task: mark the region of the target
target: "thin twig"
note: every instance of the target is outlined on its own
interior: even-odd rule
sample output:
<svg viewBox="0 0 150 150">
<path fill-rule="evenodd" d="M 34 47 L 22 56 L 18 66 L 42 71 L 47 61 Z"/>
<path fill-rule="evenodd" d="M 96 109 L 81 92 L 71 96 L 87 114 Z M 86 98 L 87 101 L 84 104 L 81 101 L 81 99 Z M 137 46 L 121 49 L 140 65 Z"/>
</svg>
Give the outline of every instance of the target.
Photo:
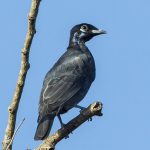
<svg viewBox="0 0 150 150">
<path fill-rule="evenodd" d="M 84 110 L 76 117 L 70 121 L 63 127 L 61 128 L 52 135 L 49 137 L 40 145 L 34 150 L 53 150 L 55 149 L 55 145 L 64 138 L 68 136 L 73 131 L 90 118 L 94 116 L 102 116 L 102 112 L 101 114 L 102 108 L 102 103 L 98 102 L 96 102 L 94 103 L 89 106 Z"/>
<path fill-rule="evenodd" d="M 6 149 L 10 143 L 12 138 L 14 134 L 15 127 L 17 114 L 18 109 L 19 105 L 19 104 L 23 90 L 26 78 L 27 73 L 30 66 L 29 61 L 29 55 L 30 49 L 35 32 L 36 32 L 35 27 L 36 20 L 40 3 L 41 0 L 32 0 L 31 6 L 28 18 L 28 29 L 25 40 L 23 49 L 22 50 L 22 56 L 20 72 L 19 73 L 18 78 L 14 95 L 12 99 L 11 105 L 8 108 L 8 121 L 4 137 L 2 144 L 3 144 L 3 150 L 7 150 Z M 12 149 L 12 143 L 11 146 L 7 149 L 10 150 Z"/>
<path fill-rule="evenodd" d="M 16 129 L 12 138 L 9 144 L 6 149 L 7 150 L 8 150 L 11 144 L 12 144 L 15 137 L 15 136 L 22 125 L 24 123 L 25 119 L 24 117 L 23 119 L 19 125 Z"/>
</svg>

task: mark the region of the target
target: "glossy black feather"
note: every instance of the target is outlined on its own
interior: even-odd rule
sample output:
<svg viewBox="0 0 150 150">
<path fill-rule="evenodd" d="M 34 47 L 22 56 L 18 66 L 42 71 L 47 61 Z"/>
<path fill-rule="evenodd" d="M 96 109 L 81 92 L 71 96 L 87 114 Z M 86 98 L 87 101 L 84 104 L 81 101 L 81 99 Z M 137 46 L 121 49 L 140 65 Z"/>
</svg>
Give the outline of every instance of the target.
<svg viewBox="0 0 150 150">
<path fill-rule="evenodd" d="M 86 40 L 87 41 L 95 35 L 91 33 L 91 29 L 92 30 L 98 29 L 92 25 L 86 24 L 90 30 L 86 34 L 85 32 L 81 33 L 81 28 L 83 24 L 81 24 L 76 26 L 71 30 L 70 41 L 69 46 L 67 50 L 60 58 L 50 70 L 46 75 L 44 80 L 40 98 L 39 107 L 39 114 L 38 121 L 39 125 L 37 126 L 41 127 L 39 134 L 39 136 L 37 131 L 35 137 L 36 140 L 43 139 L 48 136 L 47 132 L 48 133 L 50 129 L 48 130 L 47 124 L 51 124 L 51 127 L 53 121 L 52 117 L 50 118 L 51 122 L 45 121 L 45 124 L 46 128 L 44 128 L 43 120 L 48 116 L 54 116 L 57 114 L 63 114 L 76 105 L 82 100 L 88 91 L 91 85 L 95 78 L 95 63 L 92 55 L 88 49 L 85 45 Z"/>
<path fill-rule="evenodd" d="M 92 56 L 87 49 L 86 53 L 82 51 L 77 47 L 77 49 L 69 49 L 58 61 L 54 66 L 47 74 L 43 85 L 43 89 L 41 93 L 41 97 L 40 101 L 39 110 L 40 113 L 45 115 L 49 113 L 57 111 L 58 107 L 62 105 L 64 105 L 64 111 L 67 111 L 65 105 L 66 102 L 71 100 L 75 95 L 86 88 L 87 89 L 89 88 L 91 84 L 95 77 L 95 68 L 94 61 Z M 85 94 L 80 93 L 80 94 L 76 102 L 73 102 L 71 108 L 81 100 Z M 92 63 L 89 62 L 92 60 Z M 91 67 L 90 63 L 91 64 L 93 65 Z M 62 112 L 63 114 L 63 109 Z"/>
</svg>

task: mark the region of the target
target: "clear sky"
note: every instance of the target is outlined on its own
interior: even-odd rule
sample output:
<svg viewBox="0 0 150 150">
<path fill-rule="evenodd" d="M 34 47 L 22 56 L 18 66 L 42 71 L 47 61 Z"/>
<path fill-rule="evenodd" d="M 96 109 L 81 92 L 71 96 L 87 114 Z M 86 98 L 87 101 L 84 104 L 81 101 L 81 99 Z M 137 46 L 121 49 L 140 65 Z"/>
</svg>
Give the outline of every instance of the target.
<svg viewBox="0 0 150 150">
<path fill-rule="evenodd" d="M 36 26 L 37 31 L 31 47 L 30 60 L 31 67 L 28 73 L 27 78 L 20 105 L 17 118 L 17 126 L 25 116 L 26 120 L 14 139 L 14 150 L 23 150 L 27 148 L 33 149 L 40 143 L 33 140 L 34 135 L 37 124 L 36 120 L 38 115 L 37 111 L 40 92 L 45 74 L 65 51 L 68 45 L 69 35 L 70 29 L 76 24 L 84 22 L 90 23 L 99 28 L 105 29 L 108 33 L 107 35 L 98 36 L 92 39 L 87 45 L 91 51 L 95 59 L 97 71 L 96 79 L 86 97 L 80 104 L 83 106 L 87 106 L 94 101 L 98 100 L 102 101 L 104 105 L 103 112 L 104 116 L 100 118 L 94 117 L 92 122 L 86 122 L 71 134 L 69 139 L 61 141 L 57 146 L 57 150 L 64 150 L 68 149 L 75 150 L 89 150 L 93 149 L 110 150 L 149 150 L 150 148 L 150 69 L 150 0 L 118 0 L 108 1 L 94 0 L 90 1 L 84 0 L 75 0 L 77 1 L 66 0 L 62 1 L 58 0 L 52 1 L 46 0 L 42 0 Z M 1 52 L 0 59 L 0 66 L 1 70 L 0 77 L 0 141 L 2 141 L 7 122 L 7 108 L 11 101 L 20 67 L 21 50 L 27 29 L 27 16 L 30 6 L 31 0 L 20 1 L 20 0 L 6 1 L 1 1 L 0 10 L 0 16 L 1 20 L 0 27 L 0 48 Z M 66 114 L 62 116 L 64 122 L 67 122 L 79 113 L 78 109 L 72 109 Z M 52 133 L 60 127 L 57 117 L 53 126 Z"/>
</svg>

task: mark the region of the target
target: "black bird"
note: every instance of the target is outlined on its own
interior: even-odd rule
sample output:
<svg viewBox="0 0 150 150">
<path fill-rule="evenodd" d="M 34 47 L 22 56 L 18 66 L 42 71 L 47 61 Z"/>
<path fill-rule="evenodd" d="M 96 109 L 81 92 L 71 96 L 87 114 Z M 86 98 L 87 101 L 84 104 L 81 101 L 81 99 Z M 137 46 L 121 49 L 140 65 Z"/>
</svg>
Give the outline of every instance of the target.
<svg viewBox="0 0 150 150">
<path fill-rule="evenodd" d="M 61 114 L 65 113 L 69 110 L 74 107 L 83 108 L 77 104 L 84 98 L 88 91 L 91 85 L 95 78 L 95 64 L 94 59 L 91 53 L 85 43 L 95 36 L 106 33 L 104 30 L 98 29 L 92 25 L 86 23 L 82 23 L 73 27 L 70 33 L 70 38 L 69 45 L 66 52 L 65 52 L 48 72 L 45 77 L 40 97 L 39 106 L 38 126 L 37 127 L 34 139 L 37 140 L 43 140 L 48 136 L 52 126 L 55 116 L 59 118 L 61 125 L 63 125 L 60 115 Z"/>
</svg>

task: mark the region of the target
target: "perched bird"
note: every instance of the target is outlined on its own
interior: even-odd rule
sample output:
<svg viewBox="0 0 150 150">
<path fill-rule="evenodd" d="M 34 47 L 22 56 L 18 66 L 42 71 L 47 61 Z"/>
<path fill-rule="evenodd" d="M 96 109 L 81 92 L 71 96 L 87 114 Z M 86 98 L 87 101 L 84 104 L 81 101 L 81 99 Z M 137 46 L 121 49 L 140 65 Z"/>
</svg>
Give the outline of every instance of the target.
<svg viewBox="0 0 150 150">
<path fill-rule="evenodd" d="M 91 39 L 95 36 L 106 33 L 104 30 L 98 29 L 92 25 L 85 23 L 77 25 L 72 28 L 70 34 L 70 38 L 69 45 L 66 52 L 65 52 L 48 72 L 45 77 L 40 97 L 39 106 L 38 126 L 37 127 L 34 139 L 37 140 L 43 140 L 48 136 L 52 126 L 55 116 L 59 118 L 61 125 L 63 125 L 60 115 L 65 113 L 69 110 L 74 107 L 83 108 L 77 104 L 84 98 L 88 91 L 91 85 L 95 78 L 95 64 L 94 59 L 91 53 L 85 43 Z"/>
</svg>

